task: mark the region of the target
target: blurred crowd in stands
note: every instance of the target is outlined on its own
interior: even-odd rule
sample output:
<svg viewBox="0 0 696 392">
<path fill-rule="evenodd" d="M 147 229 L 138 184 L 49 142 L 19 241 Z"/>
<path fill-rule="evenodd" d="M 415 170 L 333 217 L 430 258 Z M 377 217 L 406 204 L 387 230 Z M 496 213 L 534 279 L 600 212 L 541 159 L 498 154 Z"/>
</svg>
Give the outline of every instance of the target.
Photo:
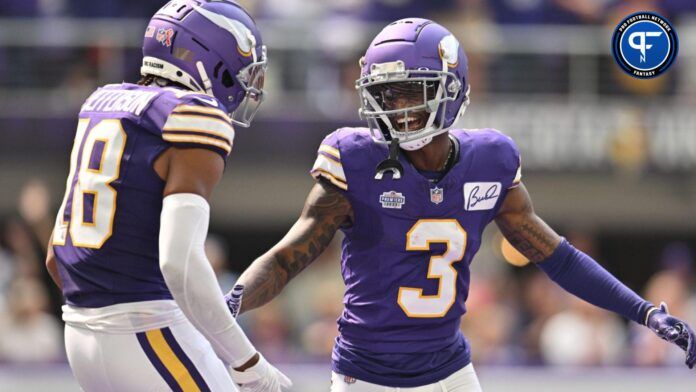
<svg viewBox="0 0 696 392">
<path fill-rule="evenodd" d="M 323 52 L 324 60 L 340 68 L 332 77 L 338 83 L 345 82 L 345 87 L 352 87 L 355 77 L 357 59 L 377 27 L 399 18 L 416 16 L 431 17 L 454 30 L 463 26 L 476 28 L 480 35 L 489 35 L 497 26 L 584 25 L 606 26 L 613 29 L 622 17 L 640 10 L 655 10 L 669 18 L 673 23 L 692 22 L 696 7 L 696 2 L 689 0 L 430 0 L 338 0 L 329 2 L 321 0 L 239 0 L 261 24 L 284 23 L 303 23 L 307 28 L 307 39 L 314 40 L 318 52 Z M 124 58 L 115 58 L 102 46 L 87 48 L 63 48 L 42 50 L 33 56 L 21 52 L 22 47 L 0 52 L 0 86 L 8 87 L 25 86 L 38 87 L 81 84 L 93 85 L 99 75 L 97 70 L 106 63 L 128 71 L 122 76 L 126 81 L 138 76 L 139 50 L 128 51 Z M 165 1 L 109 0 L 5 0 L 0 5 L 0 18 L 37 18 L 45 21 L 57 18 L 126 18 L 145 19 L 154 13 Z M 500 67 L 518 68 L 520 59 L 514 56 L 506 56 L 499 61 L 490 62 L 487 58 L 474 56 L 471 64 L 473 84 L 481 94 L 489 90 L 497 91 L 496 82 L 509 87 L 510 79 L 519 74 L 499 71 Z M 521 90 L 527 92 L 546 78 L 560 78 L 552 73 L 536 76 L 534 64 L 527 61 L 523 65 L 528 78 L 535 82 L 520 85 Z M 286 58 L 294 56 L 278 51 L 270 63 L 283 63 L 283 68 L 305 68 L 306 55 L 293 61 Z M 460 37 L 466 49 L 474 55 L 482 42 L 477 36 Z M 551 56 L 541 62 L 555 62 L 559 72 L 567 68 L 567 58 Z M 668 89 L 669 83 L 655 81 L 646 85 L 658 91 Z M 281 82 L 287 87 L 306 82 L 311 87 L 312 81 L 286 79 Z M 322 78 L 329 71 L 325 70 L 317 75 Z M 274 42 L 268 42 L 269 46 L 274 50 Z M 62 32 L 46 32 L 57 35 Z M 556 83 L 562 85 L 563 78 Z"/>
<path fill-rule="evenodd" d="M 426 2 L 417 0 L 338 0 L 330 2 L 319 0 L 238 0 L 258 18 L 305 18 L 338 14 L 351 15 L 360 19 L 384 21 L 419 15 L 443 13 L 450 14 L 454 11 L 475 9 L 484 11 L 497 23 L 506 23 L 517 24 L 524 23 L 539 24 L 548 23 L 563 24 L 600 23 L 606 16 L 605 10 L 623 7 L 660 10 L 667 16 L 696 11 L 696 6 L 691 0 L 589 0 L 580 2 L 569 0 L 431 0 Z M 92 18 L 101 17 L 141 17 L 150 15 L 159 8 L 161 2 L 146 2 L 135 0 L 102 0 L 98 2 L 87 0 L 5 0 L 0 7 L 0 15 L 14 17 L 44 17 L 63 16 Z"/>
<path fill-rule="evenodd" d="M 474 362 L 481 365 L 575 365 L 580 366 L 625 365 L 654 366 L 681 365 L 684 356 L 645 330 L 566 295 L 533 266 L 520 268 L 509 265 L 493 251 L 475 258 L 471 291 L 462 328 L 473 347 Z M 328 47 L 321 42 L 335 37 L 363 40 L 373 33 L 354 31 L 352 21 L 384 22 L 407 16 L 430 16 L 453 26 L 461 23 L 486 29 L 498 25 L 530 25 L 577 24 L 614 26 L 617 20 L 633 11 L 652 9 L 660 12 L 675 22 L 695 16 L 696 0 L 386 0 L 242 0 L 243 4 L 261 21 L 307 20 L 315 22 L 319 46 L 337 51 L 326 55 L 334 65 L 324 68 L 321 81 L 351 88 L 355 79 L 357 52 L 343 51 L 338 43 Z M 60 315 L 62 298 L 43 267 L 47 243 L 54 223 L 55 208 L 62 195 L 52 194 L 41 180 L 28 180 L 17 200 L 15 211 L 0 211 L 0 362 L 65 362 Z M 314 361 L 328 364 L 341 306 L 343 288 L 339 271 L 339 243 L 336 239 L 332 247 L 312 266 L 287 288 L 279 299 L 240 319 L 261 352 L 274 362 Z M 0 47 L 0 88 L 70 85 L 78 103 L 98 84 L 98 79 L 95 69 L 112 59 L 105 48 L 53 49 L 37 50 Z M 693 248 L 679 242 L 666 246 L 645 286 L 633 288 L 655 303 L 666 300 L 674 313 L 696 325 L 696 295 L 690 291 L 695 282 Z M 0 18 L 110 17 L 147 18 L 161 6 L 160 1 L 122 0 L 3 0 L 0 4 Z M 206 248 L 223 290 L 231 288 L 239 271 L 229 269 L 234 252 L 225 235 L 211 235 Z M 473 84 L 482 95 L 489 90 L 506 91 L 505 77 L 485 78 L 485 72 L 496 72 L 496 63 L 475 55 L 470 59 Z M 601 262 L 604 256 L 597 251 L 591 235 L 579 235 L 571 241 Z M 135 77 L 140 59 L 138 51 L 131 51 L 124 67 Z M 284 58 L 287 68 L 308 66 Z M 462 37 L 466 44 L 476 46 L 476 37 Z M 629 269 L 631 259 L 616 261 Z M 64 131 L 72 132 L 73 117 Z M 350 114 L 355 115 L 356 105 L 350 103 Z M 669 76 L 653 82 L 659 87 Z M 293 78 L 282 82 L 292 87 Z M 308 76 L 306 84 L 318 83 Z M 553 72 L 538 77 L 553 78 Z M 522 84 L 521 91 L 534 86 Z M 22 123 L 22 128 L 39 125 Z M 335 99 L 322 99 L 335 105 Z M 3 128 L 20 128 L 15 124 Z"/>
<path fill-rule="evenodd" d="M 513 267 L 489 244 L 495 242 L 495 238 L 484 246 L 472 265 L 472 285 L 461 329 L 471 342 L 474 361 L 479 365 L 638 366 L 681 366 L 684 354 L 655 337 L 646 329 L 583 302 L 565 293 L 534 266 Z M 44 269 L 46 245 L 52 229 L 56 196 L 40 180 L 29 180 L 18 198 L 16 213 L 0 218 L 0 363 L 56 362 L 65 361 L 60 316 L 61 296 Z M 333 342 L 337 334 L 336 320 L 341 313 L 343 286 L 339 272 L 340 238 L 336 238 L 330 248 L 306 271 L 294 280 L 278 298 L 266 306 L 241 316 L 240 321 L 259 349 L 273 361 L 328 363 Z M 685 243 L 669 243 L 655 262 L 655 272 L 644 287 L 632 287 L 654 303 L 667 302 L 671 311 L 696 324 L 696 293 L 690 291 L 695 282 L 693 250 Z M 207 241 L 206 250 L 224 292 L 230 289 L 241 271 L 229 270 L 235 249 L 229 249 L 227 237 L 213 233 Z M 597 252 L 592 237 L 582 234 L 570 234 L 569 239 L 577 246 L 601 261 L 607 261 Z M 630 267 L 631 261 L 628 257 L 618 263 Z M 258 249 L 259 256 L 266 249 Z"/>
<path fill-rule="evenodd" d="M 667 75 L 658 78 L 638 81 L 624 74 L 616 65 L 609 52 L 611 31 L 622 17 L 642 9 L 658 10 L 678 26 L 685 24 L 696 26 L 696 2 L 688 0 L 362 0 L 241 0 L 263 27 L 268 27 L 265 40 L 269 47 L 270 67 L 266 83 L 270 94 L 266 108 L 260 112 L 258 127 L 269 127 L 264 121 L 292 118 L 310 121 L 356 121 L 358 104 L 354 86 L 358 73 L 357 61 L 375 32 L 388 21 L 407 16 L 429 16 L 456 32 L 468 53 L 473 103 L 483 103 L 509 94 L 581 97 L 645 97 L 664 96 L 696 99 L 696 73 L 685 53 Z M 41 21 L 31 27 L 0 30 L 6 45 L 0 45 L 0 115 L 0 129 L 22 129 L 30 132 L 15 132 L 11 137 L 23 144 L 55 142 L 74 131 L 74 112 L 97 85 L 122 81 L 134 82 L 138 79 L 141 59 L 139 44 L 146 21 L 165 1 L 107 0 L 5 0 L 0 3 L 0 18 Z M 105 24 L 103 31 L 91 24 L 89 44 L 52 45 L 54 38 L 79 36 L 78 23 L 106 17 L 129 22 L 129 31 L 122 34 Z M 572 29 L 557 35 L 550 32 L 523 41 L 512 27 L 556 26 L 589 28 L 590 38 L 580 44 L 564 41 L 577 34 Z M 503 45 L 511 36 L 528 48 L 539 44 L 543 52 L 527 52 Z M 32 35 L 31 44 L 13 45 L 11 34 Z M 49 22 L 74 17 L 78 22 L 54 26 Z M 284 34 L 287 26 L 302 27 L 300 35 Z M 280 43 L 283 39 L 313 42 L 310 48 L 296 42 Z M 11 154 L 17 151 L 0 145 L 0 153 Z M 595 27 L 603 33 L 597 37 L 591 34 Z M 489 50 L 491 45 L 499 45 L 502 49 Z M 270 28 L 277 29 L 276 35 L 268 34 Z M 49 43 L 42 47 L 42 36 Z"/>
</svg>

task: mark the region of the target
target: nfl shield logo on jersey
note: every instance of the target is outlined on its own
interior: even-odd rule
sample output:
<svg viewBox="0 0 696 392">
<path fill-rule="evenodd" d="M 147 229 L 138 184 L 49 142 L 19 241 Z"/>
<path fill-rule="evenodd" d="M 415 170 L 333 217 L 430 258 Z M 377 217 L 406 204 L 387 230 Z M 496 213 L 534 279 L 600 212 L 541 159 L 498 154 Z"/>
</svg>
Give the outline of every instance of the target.
<svg viewBox="0 0 696 392">
<path fill-rule="evenodd" d="M 444 199 L 443 188 L 436 187 L 430 189 L 430 201 L 436 205 L 441 203 Z"/>
</svg>

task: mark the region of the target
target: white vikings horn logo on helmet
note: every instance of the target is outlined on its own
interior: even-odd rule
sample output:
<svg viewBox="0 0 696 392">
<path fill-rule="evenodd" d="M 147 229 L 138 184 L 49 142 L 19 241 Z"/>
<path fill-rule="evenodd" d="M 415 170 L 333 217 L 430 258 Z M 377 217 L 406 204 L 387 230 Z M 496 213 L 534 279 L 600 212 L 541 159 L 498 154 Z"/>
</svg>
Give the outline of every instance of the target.
<svg viewBox="0 0 696 392">
<path fill-rule="evenodd" d="M 228 18 L 224 16 L 207 10 L 197 5 L 194 9 L 207 19 L 214 23 L 221 28 L 227 31 L 234 36 L 237 42 L 239 53 L 247 57 L 254 55 L 254 61 L 256 61 L 257 54 L 252 51 L 256 45 L 256 39 L 250 30 L 242 23 L 236 20 Z"/>
<path fill-rule="evenodd" d="M 452 35 L 447 35 L 441 40 L 438 48 L 439 52 L 440 58 L 447 62 L 449 67 L 456 67 L 458 63 L 459 41 Z"/>
</svg>

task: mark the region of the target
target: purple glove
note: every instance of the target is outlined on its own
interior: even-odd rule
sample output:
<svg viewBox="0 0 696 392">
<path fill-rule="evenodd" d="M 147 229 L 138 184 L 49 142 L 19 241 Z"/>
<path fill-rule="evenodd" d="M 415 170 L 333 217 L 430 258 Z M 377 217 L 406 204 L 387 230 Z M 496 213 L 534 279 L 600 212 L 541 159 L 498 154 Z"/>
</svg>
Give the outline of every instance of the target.
<svg viewBox="0 0 696 392">
<path fill-rule="evenodd" d="M 691 370 L 696 364 L 696 335 L 691 327 L 685 322 L 677 318 L 670 315 L 666 304 L 662 302 L 659 308 L 653 308 L 648 314 L 646 325 L 661 338 L 682 348 L 686 353 L 686 364 Z"/>
<path fill-rule="evenodd" d="M 244 287 L 244 285 L 236 284 L 233 289 L 224 296 L 225 301 L 233 317 L 236 318 L 238 315 L 241 307 Z"/>
</svg>

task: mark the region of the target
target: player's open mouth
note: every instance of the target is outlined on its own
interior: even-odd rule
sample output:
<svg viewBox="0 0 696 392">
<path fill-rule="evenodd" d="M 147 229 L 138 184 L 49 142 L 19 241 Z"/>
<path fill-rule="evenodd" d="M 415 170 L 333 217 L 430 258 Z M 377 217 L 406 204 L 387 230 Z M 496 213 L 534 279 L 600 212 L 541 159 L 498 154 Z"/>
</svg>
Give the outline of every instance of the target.
<svg viewBox="0 0 696 392">
<path fill-rule="evenodd" d="M 404 115 L 400 115 L 396 120 L 396 126 L 399 131 L 403 132 L 412 131 L 420 129 L 424 126 L 424 120 L 422 116 L 416 115 L 410 115 L 408 116 Z"/>
</svg>

